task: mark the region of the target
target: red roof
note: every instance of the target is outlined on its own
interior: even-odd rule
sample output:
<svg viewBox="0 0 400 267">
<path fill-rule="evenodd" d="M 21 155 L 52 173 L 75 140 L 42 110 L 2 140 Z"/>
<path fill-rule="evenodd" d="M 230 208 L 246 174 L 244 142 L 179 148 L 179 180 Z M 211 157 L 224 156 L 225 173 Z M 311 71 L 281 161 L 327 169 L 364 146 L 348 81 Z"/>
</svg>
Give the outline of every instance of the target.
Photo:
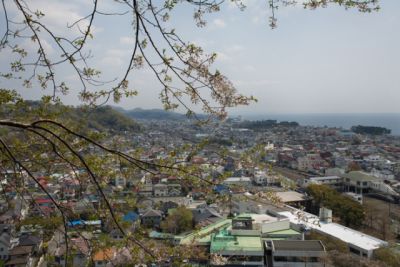
<svg viewBox="0 0 400 267">
<path fill-rule="evenodd" d="M 53 213 L 54 209 L 50 207 L 46 206 L 41 206 L 40 209 L 44 214 L 48 216 L 52 213 Z"/>
<path fill-rule="evenodd" d="M 40 184 L 44 187 L 46 188 L 47 186 L 47 181 L 43 179 L 41 180 L 39 180 L 39 184 Z"/>
<path fill-rule="evenodd" d="M 51 199 L 41 198 L 40 199 L 36 199 L 35 202 L 39 204 L 50 203 L 52 203 L 52 200 Z"/>
</svg>

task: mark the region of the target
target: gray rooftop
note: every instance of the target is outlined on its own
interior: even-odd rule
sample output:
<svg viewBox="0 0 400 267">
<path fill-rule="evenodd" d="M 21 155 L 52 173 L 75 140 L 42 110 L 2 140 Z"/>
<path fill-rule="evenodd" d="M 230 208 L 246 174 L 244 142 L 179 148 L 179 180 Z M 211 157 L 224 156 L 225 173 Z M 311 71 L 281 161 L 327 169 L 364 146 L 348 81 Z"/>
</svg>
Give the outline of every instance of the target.
<svg viewBox="0 0 400 267">
<path fill-rule="evenodd" d="M 317 240 L 273 240 L 272 242 L 275 250 L 296 251 L 325 251 L 325 247 L 323 245 L 321 241 Z"/>
<path fill-rule="evenodd" d="M 347 178 L 354 181 L 374 181 L 378 180 L 377 178 L 366 173 L 359 171 L 352 171 L 346 174 L 343 174 L 342 177 Z"/>
</svg>

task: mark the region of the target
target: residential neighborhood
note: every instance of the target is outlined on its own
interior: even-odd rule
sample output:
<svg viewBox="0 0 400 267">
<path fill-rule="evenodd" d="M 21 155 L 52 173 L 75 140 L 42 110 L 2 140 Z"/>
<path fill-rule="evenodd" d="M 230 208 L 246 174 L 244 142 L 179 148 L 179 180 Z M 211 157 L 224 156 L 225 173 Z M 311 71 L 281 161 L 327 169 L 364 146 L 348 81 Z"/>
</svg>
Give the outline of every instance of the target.
<svg viewBox="0 0 400 267">
<path fill-rule="evenodd" d="M 184 264 L 201 266 L 232 265 L 261 266 L 335 266 L 330 242 L 340 242 L 346 250 L 343 254 L 357 261 L 378 261 L 375 252 L 386 248 L 398 254 L 396 245 L 400 237 L 400 159 L 399 155 L 400 139 L 394 136 L 372 136 L 356 134 L 343 134 L 344 129 L 295 126 L 279 126 L 255 130 L 239 128 L 241 120 L 231 119 L 214 126 L 194 126 L 189 122 L 140 121 L 151 134 L 125 133 L 109 137 L 105 142 L 111 144 L 118 140 L 125 154 L 133 153 L 139 147 L 142 151 L 140 160 L 149 164 L 147 169 L 124 167 L 121 171 L 113 161 L 104 160 L 103 166 L 116 171 L 101 179 L 108 185 L 102 190 L 114 211 L 113 215 L 100 212 L 108 204 L 85 177 L 89 174 L 84 170 L 69 170 L 68 166 L 56 166 L 59 172 L 35 172 L 36 182 L 24 171 L 17 173 L 10 169 L 2 171 L 2 184 L 0 256 L 5 266 L 63 266 L 67 257 L 73 266 L 124 266 L 139 257 L 148 262 L 143 254 L 134 255 L 131 250 L 121 248 L 127 234 L 140 233 L 141 237 L 162 247 L 190 247 L 190 251 L 201 250 L 200 254 L 189 253 L 181 259 L 170 259 L 157 264 L 167 266 L 176 260 Z M 370 199 L 389 204 L 388 221 L 368 223 L 370 207 L 365 205 Z M 331 194 L 351 209 L 362 209 L 361 218 L 349 219 L 345 213 L 327 200 L 319 198 L 315 190 L 326 190 L 325 194 Z M 64 211 L 72 215 L 64 225 L 60 215 L 60 205 Z M 17 174 L 28 190 L 21 190 L 13 179 Z M 95 153 L 101 158 L 106 155 L 90 146 L 86 153 Z M 95 246 L 100 240 L 108 240 L 109 246 Z M 169 164 L 175 168 L 167 170 L 156 166 Z M 114 224 L 114 216 L 120 224 Z M 180 168 L 192 171 L 185 173 Z"/>
</svg>

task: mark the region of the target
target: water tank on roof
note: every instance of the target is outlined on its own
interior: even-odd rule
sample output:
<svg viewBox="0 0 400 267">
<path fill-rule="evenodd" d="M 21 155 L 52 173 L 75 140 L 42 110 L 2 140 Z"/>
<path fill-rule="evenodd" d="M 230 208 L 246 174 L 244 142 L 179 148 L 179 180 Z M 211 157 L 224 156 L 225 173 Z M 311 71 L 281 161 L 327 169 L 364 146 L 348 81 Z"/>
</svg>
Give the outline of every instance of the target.
<svg viewBox="0 0 400 267">
<path fill-rule="evenodd" d="M 319 218 L 321 222 L 331 223 L 332 221 L 332 210 L 328 209 L 324 207 L 323 207 L 319 209 Z"/>
</svg>

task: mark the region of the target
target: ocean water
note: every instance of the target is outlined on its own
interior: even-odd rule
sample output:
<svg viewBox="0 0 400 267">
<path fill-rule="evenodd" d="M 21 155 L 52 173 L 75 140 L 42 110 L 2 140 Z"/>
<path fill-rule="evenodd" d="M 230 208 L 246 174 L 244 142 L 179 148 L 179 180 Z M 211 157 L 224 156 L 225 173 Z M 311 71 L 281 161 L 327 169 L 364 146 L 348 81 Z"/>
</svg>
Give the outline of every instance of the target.
<svg viewBox="0 0 400 267">
<path fill-rule="evenodd" d="M 375 126 L 384 127 L 393 131 L 390 134 L 400 136 L 400 114 L 392 113 L 390 114 L 251 114 L 241 116 L 245 119 L 252 120 L 262 120 L 273 119 L 279 121 L 295 121 L 304 126 L 316 126 L 341 127 L 345 129 L 349 129 L 353 126 L 359 125 L 368 126 Z"/>
</svg>

